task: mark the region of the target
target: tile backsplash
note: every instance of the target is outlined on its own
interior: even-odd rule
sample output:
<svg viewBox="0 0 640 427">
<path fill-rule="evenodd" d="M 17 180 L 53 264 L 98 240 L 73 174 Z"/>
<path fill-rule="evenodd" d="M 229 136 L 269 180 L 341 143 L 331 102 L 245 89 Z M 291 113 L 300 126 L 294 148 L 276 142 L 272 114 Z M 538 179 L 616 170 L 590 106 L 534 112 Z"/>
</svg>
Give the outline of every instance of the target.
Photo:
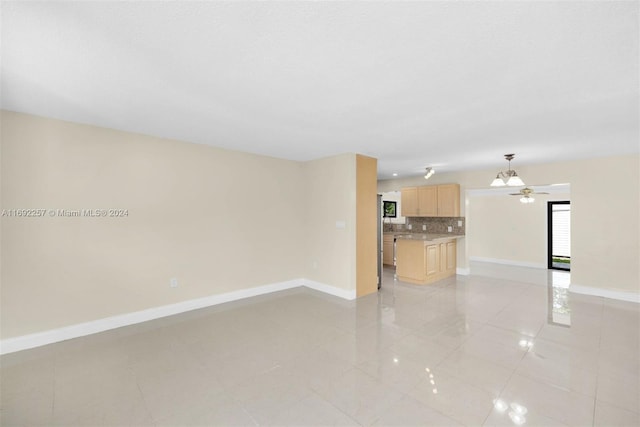
<svg viewBox="0 0 640 427">
<path fill-rule="evenodd" d="M 437 234 L 448 233 L 448 227 L 451 226 L 452 230 L 451 234 L 456 235 L 465 235 L 465 217 L 408 217 L 406 220 L 406 224 L 394 224 L 383 222 L 383 231 L 387 232 L 404 231 L 409 231 L 417 233 L 424 233 Z M 421 229 L 423 225 L 426 225 L 426 230 Z M 457 225 L 460 220 L 461 222 L 461 226 Z M 408 225 L 411 225 L 411 230 L 409 230 Z"/>
</svg>

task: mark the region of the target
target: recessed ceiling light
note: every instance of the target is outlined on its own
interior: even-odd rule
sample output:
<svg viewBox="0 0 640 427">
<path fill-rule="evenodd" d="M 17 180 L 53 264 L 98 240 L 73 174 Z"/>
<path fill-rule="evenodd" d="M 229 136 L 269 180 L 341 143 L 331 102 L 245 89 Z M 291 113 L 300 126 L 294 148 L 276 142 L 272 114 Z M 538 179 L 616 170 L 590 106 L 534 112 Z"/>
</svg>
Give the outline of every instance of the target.
<svg viewBox="0 0 640 427">
<path fill-rule="evenodd" d="M 398 176 L 398 173 L 394 173 L 392 174 L 394 177 Z"/>
</svg>

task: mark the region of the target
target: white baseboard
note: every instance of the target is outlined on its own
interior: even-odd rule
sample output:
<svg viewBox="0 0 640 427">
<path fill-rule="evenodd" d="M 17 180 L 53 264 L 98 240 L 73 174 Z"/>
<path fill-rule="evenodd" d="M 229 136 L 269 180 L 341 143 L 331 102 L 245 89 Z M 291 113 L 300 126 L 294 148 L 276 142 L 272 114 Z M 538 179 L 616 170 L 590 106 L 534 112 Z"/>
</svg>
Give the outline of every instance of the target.
<svg viewBox="0 0 640 427">
<path fill-rule="evenodd" d="M 474 256 L 470 256 L 469 259 L 471 261 L 475 261 L 491 263 L 506 265 L 524 267 L 540 269 L 547 269 L 547 265 L 538 263 L 526 262 L 508 260 L 491 258 L 480 257 Z"/>
<path fill-rule="evenodd" d="M 459 275 L 467 276 L 470 275 L 470 268 L 456 268 L 456 274 Z"/>
<path fill-rule="evenodd" d="M 570 284 L 569 291 L 573 293 L 588 295 L 593 296 L 598 296 L 606 298 L 625 301 L 637 303 L 640 303 L 640 294 L 638 293 L 610 290 L 585 286 L 580 285 Z"/>
<path fill-rule="evenodd" d="M 344 299 L 351 300 L 356 299 L 356 290 L 347 290 L 318 282 L 306 279 L 302 279 L 303 284 L 304 286 L 321 292 L 339 297 Z"/>
<path fill-rule="evenodd" d="M 0 341 L 0 354 L 6 354 L 80 337 L 156 319 L 216 305 L 303 286 L 345 299 L 351 300 L 356 298 L 356 292 L 345 290 L 328 285 L 304 279 L 296 279 L 288 281 L 271 284 L 215 295 L 185 301 L 177 303 L 91 321 L 42 332 L 6 339 Z"/>
</svg>

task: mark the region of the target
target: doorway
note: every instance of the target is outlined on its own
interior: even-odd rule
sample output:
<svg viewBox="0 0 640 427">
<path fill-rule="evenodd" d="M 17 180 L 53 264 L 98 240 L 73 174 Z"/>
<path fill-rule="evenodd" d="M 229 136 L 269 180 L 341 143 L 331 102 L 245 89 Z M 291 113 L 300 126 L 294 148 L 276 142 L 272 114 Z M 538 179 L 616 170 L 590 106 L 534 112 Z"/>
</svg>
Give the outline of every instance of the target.
<svg viewBox="0 0 640 427">
<path fill-rule="evenodd" d="M 570 243 L 571 239 L 570 208 L 570 201 L 549 201 L 547 205 L 548 252 L 548 268 L 558 270 L 570 271 L 571 261 L 571 247 Z"/>
</svg>

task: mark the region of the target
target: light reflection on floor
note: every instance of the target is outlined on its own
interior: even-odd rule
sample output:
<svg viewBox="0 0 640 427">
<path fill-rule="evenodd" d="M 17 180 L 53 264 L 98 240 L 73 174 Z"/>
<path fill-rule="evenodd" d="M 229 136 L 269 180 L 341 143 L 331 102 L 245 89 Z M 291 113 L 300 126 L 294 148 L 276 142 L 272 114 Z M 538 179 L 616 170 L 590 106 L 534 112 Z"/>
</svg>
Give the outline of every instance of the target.
<svg viewBox="0 0 640 427">
<path fill-rule="evenodd" d="M 424 287 L 394 281 L 392 269 L 385 269 L 382 290 L 351 302 L 302 288 L 275 293 L 1 357 L 1 425 L 311 425 L 487 425 L 496 426 L 533 425 L 609 426 L 640 425 L 640 305 L 565 292 L 571 276 L 563 272 L 471 264 L 472 275 L 452 277 Z"/>
<path fill-rule="evenodd" d="M 549 293 L 550 302 L 549 311 L 549 321 L 554 324 L 567 326 L 571 326 L 571 313 L 569 301 L 569 291 L 571 274 L 569 272 L 550 270 Z"/>
</svg>

